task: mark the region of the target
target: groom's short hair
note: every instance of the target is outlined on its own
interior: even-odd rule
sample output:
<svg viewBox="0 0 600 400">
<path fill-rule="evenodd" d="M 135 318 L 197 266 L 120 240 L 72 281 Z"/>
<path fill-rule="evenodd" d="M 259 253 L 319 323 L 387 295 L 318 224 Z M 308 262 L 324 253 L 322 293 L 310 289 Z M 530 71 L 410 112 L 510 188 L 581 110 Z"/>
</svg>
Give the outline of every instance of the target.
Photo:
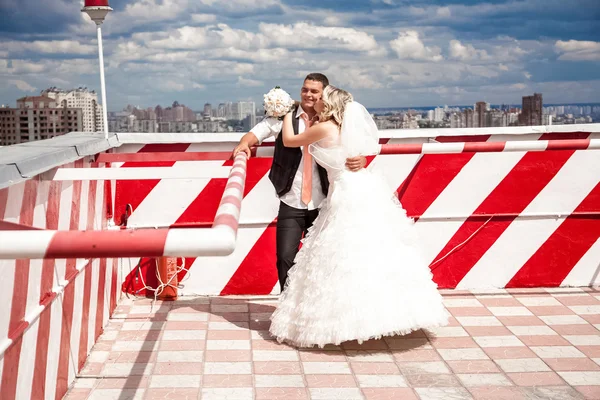
<svg viewBox="0 0 600 400">
<path fill-rule="evenodd" d="M 329 85 L 329 81 L 327 77 L 323 74 L 319 73 L 311 73 L 306 76 L 305 81 L 308 80 L 317 81 L 322 83 L 324 89 Z"/>
</svg>

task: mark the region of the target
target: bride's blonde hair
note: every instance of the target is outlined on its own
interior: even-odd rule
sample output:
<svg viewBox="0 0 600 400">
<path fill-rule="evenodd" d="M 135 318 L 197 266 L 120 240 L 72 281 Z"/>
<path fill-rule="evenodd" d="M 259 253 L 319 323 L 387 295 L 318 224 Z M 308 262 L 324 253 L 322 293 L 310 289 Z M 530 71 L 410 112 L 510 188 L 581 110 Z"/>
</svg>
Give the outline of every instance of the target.
<svg viewBox="0 0 600 400">
<path fill-rule="evenodd" d="M 345 109 L 347 103 L 353 101 L 353 96 L 348 92 L 329 84 L 323 91 L 322 99 L 324 107 L 320 117 L 321 121 L 333 120 L 336 123 L 341 126 Z"/>
</svg>

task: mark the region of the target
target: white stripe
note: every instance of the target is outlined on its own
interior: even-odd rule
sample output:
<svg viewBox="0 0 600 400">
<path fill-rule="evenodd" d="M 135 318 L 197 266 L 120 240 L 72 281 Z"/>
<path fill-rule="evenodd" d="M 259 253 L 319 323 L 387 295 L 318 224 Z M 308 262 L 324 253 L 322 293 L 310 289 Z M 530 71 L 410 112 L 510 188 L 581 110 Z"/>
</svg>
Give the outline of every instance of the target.
<svg viewBox="0 0 600 400">
<path fill-rule="evenodd" d="M 464 142 L 458 142 L 456 143 L 424 143 L 422 149 L 422 154 L 445 154 L 458 153 L 462 153 L 464 149 Z"/>
<path fill-rule="evenodd" d="M 5 259 L 34 258 L 43 258 L 47 250 L 54 233 L 53 231 L 0 231 L 0 258 Z M 2 271 L 8 273 L 11 271 Z"/>
<path fill-rule="evenodd" d="M 423 251 L 427 262 L 431 263 L 463 224 L 465 219 L 446 221 L 441 220 L 427 221 L 430 216 L 457 215 L 471 215 L 507 175 L 523 156 L 525 153 L 479 153 L 474 156 L 423 214 L 424 219 L 417 221 L 416 226 L 419 235 L 424 244 Z"/>
<path fill-rule="evenodd" d="M 459 289 L 488 287 L 504 287 L 527 261 L 558 228 L 565 218 L 553 219 L 531 220 L 516 218 L 486 253 L 482 257 L 457 286 Z M 598 182 L 600 171 L 599 155 L 593 151 L 579 151 L 574 153 L 551 181 L 525 209 L 522 214 L 555 209 L 571 213 L 589 193 Z"/>
<path fill-rule="evenodd" d="M 60 293 L 50 305 L 51 309 L 51 313 L 50 328 L 48 334 L 48 342 L 49 340 L 47 365 L 45 381 L 46 388 L 45 395 L 45 400 L 55 400 L 56 383 L 58 371 L 59 358 L 61 346 L 61 331 L 63 320 L 63 307 L 64 293 Z"/>
<path fill-rule="evenodd" d="M 34 323 L 23 333 L 23 337 L 20 356 L 18 363 L 18 370 L 16 390 L 18 398 L 22 398 L 27 399 L 31 397 L 32 386 L 36 355 L 37 342 L 37 338 L 39 327 L 39 319 L 36 319 Z"/>
<path fill-rule="evenodd" d="M 505 146 L 504 151 L 524 151 L 545 150 L 548 145 L 548 141 L 542 140 L 544 141 L 510 141 L 506 142 Z"/>
<path fill-rule="evenodd" d="M 59 168 L 53 178 L 54 181 L 89 180 L 139 180 L 162 179 L 194 179 L 227 178 L 231 167 L 216 166 L 212 165 L 204 165 L 200 167 L 194 165 L 190 165 L 185 168 L 167 167 L 142 167 L 120 168 Z M 183 161 L 182 163 L 210 163 L 213 161 Z"/>
<path fill-rule="evenodd" d="M 257 148 L 256 153 L 256 157 L 273 157 L 274 155 L 274 146 L 264 146 L 266 147 L 261 147 Z"/>
<path fill-rule="evenodd" d="M 600 285 L 600 271 L 599 267 L 600 253 L 600 237 L 596 241 L 577 263 L 562 282 L 560 286 L 595 286 Z"/>
<path fill-rule="evenodd" d="M 229 227 L 224 227 L 227 229 L 204 229 L 200 228 L 180 229 L 172 229 L 168 232 L 164 248 L 164 255 L 175 257 L 179 256 L 194 257 L 202 255 L 217 256 L 223 256 L 231 253 L 235 245 L 235 236 L 233 231 Z"/>
</svg>

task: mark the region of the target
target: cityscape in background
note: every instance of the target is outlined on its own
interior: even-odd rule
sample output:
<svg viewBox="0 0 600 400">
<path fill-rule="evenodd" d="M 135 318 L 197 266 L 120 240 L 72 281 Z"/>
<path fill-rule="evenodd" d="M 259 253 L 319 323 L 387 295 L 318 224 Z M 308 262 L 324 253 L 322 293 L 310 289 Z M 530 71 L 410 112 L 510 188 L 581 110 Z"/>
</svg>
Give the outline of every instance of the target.
<svg viewBox="0 0 600 400">
<path fill-rule="evenodd" d="M 544 106 L 542 93 L 522 96 L 520 105 L 495 105 L 482 101 L 472 105 L 405 108 L 383 108 L 369 109 L 379 129 L 460 128 L 577 124 L 600 122 L 600 104 L 556 104 Z M 72 132 L 103 132 L 102 106 L 95 91 L 83 87 L 67 90 L 51 87 L 41 92 L 39 96 L 28 96 L 17 99 L 15 109 L 5 105 L 0 105 L 0 146 L 46 139 Z M 215 105 L 206 102 L 202 110 L 194 110 L 175 101 L 170 105 L 143 108 L 139 106 L 128 105 L 121 111 L 108 113 L 108 132 L 171 133 L 191 133 L 248 132 L 253 126 L 264 118 L 264 110 L 253 102 L 228 102 Z"/>
</svg>

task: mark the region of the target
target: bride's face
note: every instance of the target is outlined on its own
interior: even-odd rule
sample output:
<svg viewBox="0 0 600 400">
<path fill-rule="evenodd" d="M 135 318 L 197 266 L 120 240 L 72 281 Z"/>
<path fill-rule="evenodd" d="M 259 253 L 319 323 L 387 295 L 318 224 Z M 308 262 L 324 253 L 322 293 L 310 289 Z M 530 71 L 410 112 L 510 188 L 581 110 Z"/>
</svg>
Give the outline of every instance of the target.
<svg viewBox="0 0 600 400">
<path fill-rule="evenodd" d="M 324 108 L 324 104 L 322 98 L 320 98 L 315 102 L 314 107 L 314 109 L 317 114 L 321 114 L 323 112 Z"/>
</svg>

